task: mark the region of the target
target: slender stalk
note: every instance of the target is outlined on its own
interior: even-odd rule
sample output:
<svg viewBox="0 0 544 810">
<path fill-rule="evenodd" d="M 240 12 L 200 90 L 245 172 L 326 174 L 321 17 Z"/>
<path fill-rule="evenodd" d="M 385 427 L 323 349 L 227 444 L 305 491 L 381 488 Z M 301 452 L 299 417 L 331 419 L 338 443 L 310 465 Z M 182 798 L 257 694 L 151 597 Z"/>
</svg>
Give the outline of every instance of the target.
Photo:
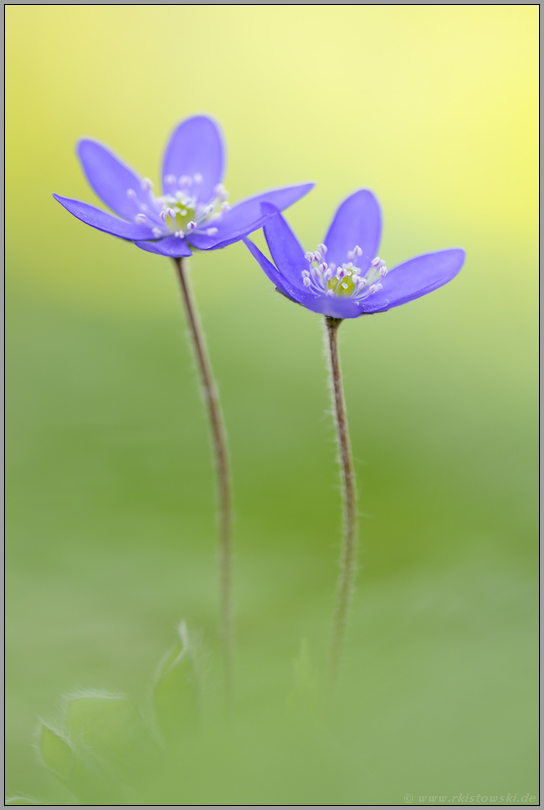
<svg viewBox="0 0 544 810">
<path fill-rule="evenodd" d="M 209 416 L 217 474 L 219 503 L 219 554 L 222 628 L 227 700 L 230 700 L 232 689 L 233 641 L 231 586 L 232 526 L 232 491 L 226 433 L 217 389 L 208 354 L 204 335 L 193 296 L 185 263 L 182 258 L 174 259 L 182 294 L 182 299 L 201 380 L 205 403 Z"/>
<path fill-rule="evenodd" d="M 356 565 L 357 525 L 357 498 L 355 474 L 351 449 L 338 348 L 338 328 L 343 320 L 325 316 L 326 332 L 326 347 L 331 378 L 331 388 L 333 400 L 342 478 L 344 523 L 341 562 L 330 652 L 329 675 L 331 686 L 335 683 L 340 662 Z"/>
</svg>

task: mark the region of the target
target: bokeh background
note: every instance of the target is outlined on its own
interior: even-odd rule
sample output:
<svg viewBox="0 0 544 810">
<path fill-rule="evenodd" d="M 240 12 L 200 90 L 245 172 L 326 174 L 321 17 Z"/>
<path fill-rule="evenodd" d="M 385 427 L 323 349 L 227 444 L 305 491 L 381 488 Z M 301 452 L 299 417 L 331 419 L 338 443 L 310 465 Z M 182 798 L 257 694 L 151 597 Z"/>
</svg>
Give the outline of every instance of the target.
<svg viewBox="0 0 544 810">
<path fill-rule="evenodd" d="M 202 111 L 220 120 L 228 145 L 227 187 L 233 200 L 270 187 L 313 179 L 317 188 L 287 215 L 308 250 L 321 241 L 336 205 L 357 187 L 372 187 L 384 207 L 383 256 L 389 266 L 418 253 L 460 245 L 468 251 L 465 268 L 447 288 L 388 313 L 347 323 L 342 328 L 342 359 L 360 489 L 360 566 L 335 720 L 321 741 L 302 741 L 278 719 L 293 682 L 293 664 L 305 639 L 318 674 L 326 659 L 340 542 L 340 498 L 319 318 L 278 296 L 242 244 L 193 258 L 192 276 L 223 401 L 233 463 L 236 509 L 237 729 L 228 768 L 211 744 L 197 755 L 176 803 L 399 804 L 405 795 L 536 794 L 536 608 L 537 12 L 536 5 L 258 6 L 9 6 L 7 10 L 7 690 L 7 791 L 46 795 L 52 789 L 31 745 L 37 716 L 55 718 L 61 693 L 72 688 L 110 689 L 141 700 L 182 616 L 199 641 L 210 696 L 220 678 L 214 486 L 208 435 L 171 264 L 81 224 L 52 200 L 51 192 L 95 202 L 73 152 L 80 136 L 96 137 L 157 183 L 162 150 L 175 123 Z"/>
</svg>

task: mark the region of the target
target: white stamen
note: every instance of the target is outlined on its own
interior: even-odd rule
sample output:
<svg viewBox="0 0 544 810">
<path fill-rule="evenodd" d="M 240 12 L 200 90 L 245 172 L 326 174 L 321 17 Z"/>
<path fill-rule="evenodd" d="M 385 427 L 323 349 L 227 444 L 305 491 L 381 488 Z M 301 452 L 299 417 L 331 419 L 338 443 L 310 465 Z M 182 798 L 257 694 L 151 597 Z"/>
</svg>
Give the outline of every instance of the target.
<svg viewBox="0 0 544 810">
<path fill-rule="evenodd" d="M 213 227 L 206 229 L 206 234 L 209 236 L 213 236 L 218 233 L 218 228 Z"/>
<path fill-rule="evenodd" d="M 134 219 L 135 223 L 140 224 L 146 224 L 147 222 L 147 218 L 145 214 L 141 213 L 140 213 L 136 215 Z"/>
<path fill-rule="evenodd" d="M 301 274 L 303 278 L 309 278 L 310 276 L 310 275 L 309 271 L 305 270 L 301 272 Z"/>
<path fill-rule="evenodd" d="M 222 203 L 221 207 L 221 211 L 224 213 L 229 212 L 227 211 L 231 210 L 231 207 L 229 203 L 225 201 L 225 202 Z"/>
<path fill-rule="evenodd" d="M 357 244 L 353 250 L 353 253 L 354 257 L 358 257 L 362 256 L 362 250 Z"/>
<path fill-rule="evenodd" d="M 382 260 L 377 256 L 372 260 L 371 265 L 372 267 L 376 267 L 380 264 Z"/>
<path fill-rule="evenodd" d="M 163 209 L 159 214 L 159 218 L 164 222 L 165 222 L 167 215 L 167 211 Z"/>
<path fill-rule="evenodd" d="M 188 222 L 186 227 L 187 229 L 187 231 L 191 231 L 195 229 L 197 227 L 197 223 L 193 221 L 189 221 L 191 222 Z"/>
<path fill-rule="evenodd" d="M 141 180 L 141 185 L 144 190 L 148 192 L 151 192 L 153 188 L 153 184 L 151 180 L 149 178 L 145 178 Z"/>
<path fill-rule="evenodd" d="M 382 285 L 379 283 L 375 284 L 373 284 L 369 289 L 369 295 L 370 295 L 382 289 Z"/>
<path fill-rule="evenodd" d="M 385 265 L 381 267 L 379 273 L 380 271 L 380 276 L 383 278 L 387 275 L 388 271 L 388 269 Z"/>
<path fill-rule="evenodd" d="M 192 180 L 190 176 L 186 175 L 184 175 L 179 178 L 179 185 L 182 187 L 188 187 L 192 184 Z"/>
<path fill-rule="evenodd" d="M 309 287 L 311 286 L 311 280 L 309 277 L 305 277 L 304 276 L 303 281 L 304 286 Z"/>
<path fill-rule="evenodd" d="M 165 176 L 164 180 L 165 184 L 170 185 L 175 185 L 176 183 L 176 179 L 175 175 L 171 174 L 169 174 Z"/>
<path fill-rule="evenodd" d="M 348 284 L 344 282 L 344 283 L 341 284 L 342 288 L 346 289 L 348 288 Z"/>
<path fill-rule="evenodd" d="M 180 231 L 176 231 L 174 234 L 175 237 L 182 238 L 184 237 L 184 233 L 183 230 L 178 230 Z"/>
<path fill-rule="evenodd" d="M 154 228 L 152 229 L 153 235 L 157 238 L 163 236 L 163 232 L 158 228 Z"/>
<path fill-rule="evenodd" d="M 176 216 L 177 212 L 173 209 L 172 208 L 168 208 L 166 211 L 167 215 L 168 216 L 173 220 L 175 221 Z"/>
<path fill-rule="evenodd" d="M 315 255 L 311 252 L 306 252 L 305 254 L 305 258 L 308 262 L 312 262 L 313 260 L 313 255 Z"/>
<path fill-rule="evenodd" d="M 318 247 L 319 250 L 324 258 L 324 257 L 328 250 L 326 245 L 324 244 L 319 244 Z"/>
</svg>

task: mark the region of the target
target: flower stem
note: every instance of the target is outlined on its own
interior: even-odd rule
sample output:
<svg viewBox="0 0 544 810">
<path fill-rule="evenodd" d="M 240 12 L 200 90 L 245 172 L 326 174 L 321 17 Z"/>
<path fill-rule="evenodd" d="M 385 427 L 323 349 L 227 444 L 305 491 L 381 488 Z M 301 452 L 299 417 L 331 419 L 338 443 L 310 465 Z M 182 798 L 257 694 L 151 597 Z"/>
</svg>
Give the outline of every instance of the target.
<svg viewBox="0 0 544 810">
<path fill-rule="evenodd" d="M 325 316 L 326 332 L 326 347 L 331 378 L 331 386 L 341 468 L 343 496 L 344 528 L 340 576 L 339 575 L 337 598 L 334 616 L 329 665 L 329 679 L 332 687 L 335 683 L 339 668 L 356 565 L 357 523 L 357 498 L 355 474 L 351 449 L 338 348 L 338 329 L 343 319 Z"/>
<path fill-rule="evenodd" d="M 222 628 L 227 701 L 231 699 L 232 688 L 233 640 L 231 586 L 232 526 L 232 491 L 226 433 L 217 389 L 208 354 L 204 335 L 193 296 L 185 263 L 182 258 L 175 258 L 175 263 L 182 293 L 182 299 L 201 380 L 205 403 L 209 417 L 218 482 L 219 510 L 219 552 Z"/>
</svg>

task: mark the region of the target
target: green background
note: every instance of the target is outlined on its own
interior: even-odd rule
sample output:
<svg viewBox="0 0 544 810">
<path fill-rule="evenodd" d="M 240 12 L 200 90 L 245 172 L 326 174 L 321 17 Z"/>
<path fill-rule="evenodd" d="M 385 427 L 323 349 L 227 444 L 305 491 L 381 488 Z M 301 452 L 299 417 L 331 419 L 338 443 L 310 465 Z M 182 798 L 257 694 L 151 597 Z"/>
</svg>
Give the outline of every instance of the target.
<svg viewBox="0 0 544 810">
<path fill-rule="evenodd" d="M 383 205 L 384 231 L 380 253 L 390 267 L 413 255 L 456 245 L 467 249 L 466 265 L 452 284 L 403 308 L 344 324 L 340 333 L 346 392 L 360 491 L 360 565 L 337 707 L 326 733 L 299 737 L 281 714 L 304 638 L 318 673 L 326 660 L 340 544 L 340 495 L 319 317 L 279 297 L 243 245 L 193 257 L 192 277 L 223 402 L 232 458 L 236 512 L 235 563 L 237 724 L 226 749 L 214 724 L 174 793 L 176 803 L 399 804 L 405 795 L 536 794 L 536 599 L 537 6 L 13 6 L 7 7 L 7 482 L 7 790 L 47 796 L 53 789 L 31 746 L 37 716 L 56 718 L 61 693 L 78 687 L 122 691 L 141 701 L 182 617 L 197 638 L 212 704 L 220 677 L 214 484 L 209 440 L 171 263 L 75 221 L 52 199 L 51 192 L 95 202 L 73 154 L 79 136 L 97 137 L 156 183 L 166 138 L 178 120 L 201 111 L 220 120 L 228 146 L 227 186 L 231 201 L 269 187 L 315 179 L 318 187 L 287 214 L 307 250 L 319 243 L 339 202 L 357 187 L 372 187 Z"/>
</svg>

